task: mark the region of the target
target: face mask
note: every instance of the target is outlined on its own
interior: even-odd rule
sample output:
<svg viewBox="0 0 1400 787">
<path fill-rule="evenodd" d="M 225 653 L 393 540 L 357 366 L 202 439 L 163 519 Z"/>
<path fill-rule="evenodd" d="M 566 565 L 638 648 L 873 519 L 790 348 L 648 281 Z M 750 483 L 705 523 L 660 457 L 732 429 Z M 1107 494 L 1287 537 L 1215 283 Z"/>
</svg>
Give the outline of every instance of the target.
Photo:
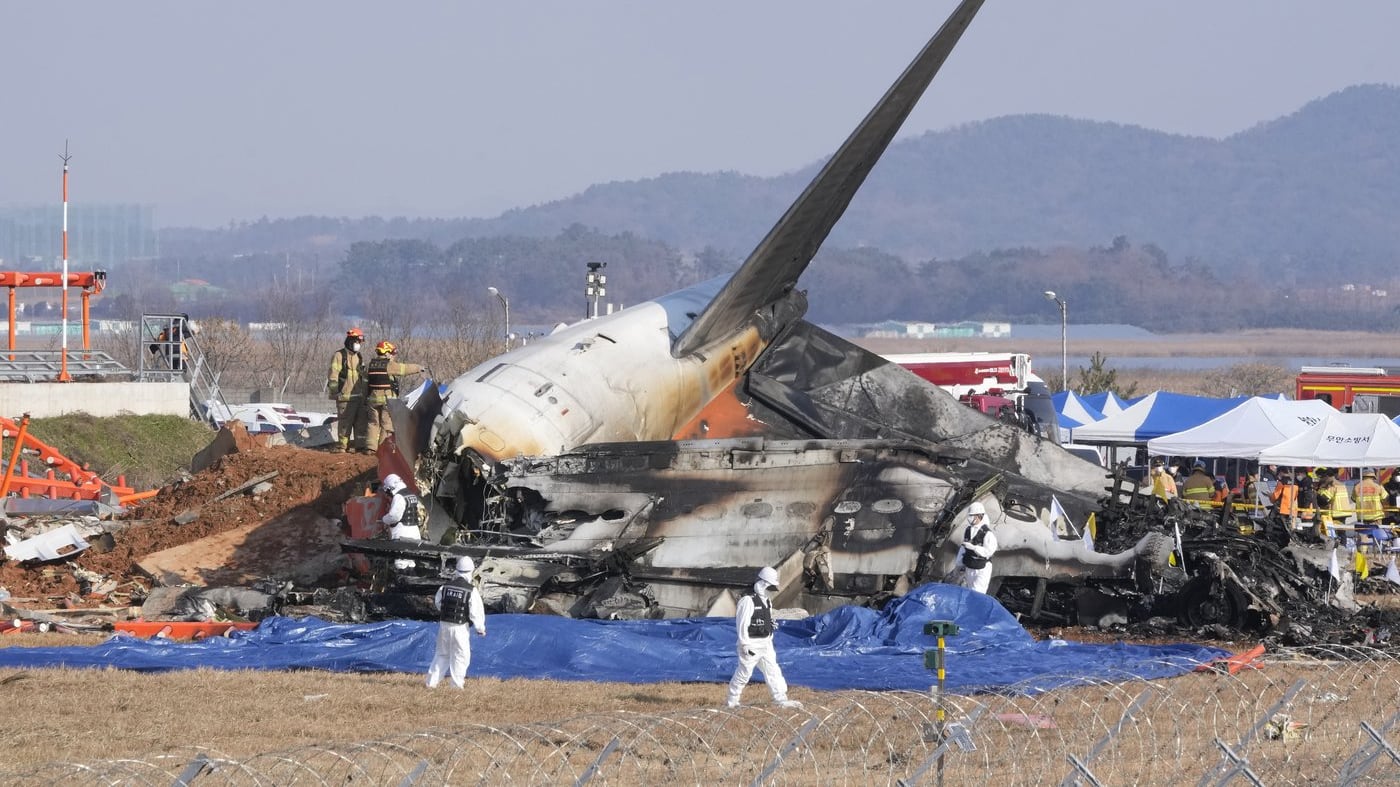
<svg viewBox="0 0 1400 787">
<path fill-rule="evenodd" d="M 352 351 L 357 352 L 361 351 L 362 344 L 358 342 L 352 343 Z"/>
</svg>

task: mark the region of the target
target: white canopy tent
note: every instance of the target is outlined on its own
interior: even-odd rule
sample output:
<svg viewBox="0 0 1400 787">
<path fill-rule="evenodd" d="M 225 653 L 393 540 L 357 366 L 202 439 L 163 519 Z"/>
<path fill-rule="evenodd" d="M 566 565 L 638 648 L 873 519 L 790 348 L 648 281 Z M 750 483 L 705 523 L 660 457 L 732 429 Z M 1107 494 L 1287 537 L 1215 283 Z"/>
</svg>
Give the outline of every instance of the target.
<svg viewBox="0 0 1400 787">
<path fill-rule="evenodd" d="M 1270 448 L 1313 427 L 1338 411 L 1325 402 L 1316 399 L 1293 401 L 1262 397 L 1252 397 L 1233 409 L 1193 428 L 1147 441 L 1147 450 L 1151 455 L 1214 457 L 1254 459 L 1265 449 Z"/>
<path fill-rule="evenodd" d="M 1276 445 L 1261 451 L 1258 458 L 1261 463 L 1288 466 L 1366 467 L 1383 467 L 1400 465 L 1400 428 L 1385 415 L 1369 413 L 1333 413 L 1315 426 Z"/>
</svg>

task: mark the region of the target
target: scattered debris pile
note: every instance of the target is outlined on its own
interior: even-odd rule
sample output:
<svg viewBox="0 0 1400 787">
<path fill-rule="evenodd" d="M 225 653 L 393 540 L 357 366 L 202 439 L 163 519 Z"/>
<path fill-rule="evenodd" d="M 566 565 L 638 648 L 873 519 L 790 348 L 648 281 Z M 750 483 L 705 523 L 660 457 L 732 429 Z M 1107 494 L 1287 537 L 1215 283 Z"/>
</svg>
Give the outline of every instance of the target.
<svg viewBox="0 0 1400 787">
<path fill-rule="evenodd" d="M 1355 582 L 1356 555 L 1349 548 L 1310 530 L 1296 530 L 1272 516 L 1254 516 L 1229 504 L 1219 509 L 1199 509 L 1178 499 L 1163 503 L 1120 474 L 1102 502 L 1095 548 L 1106 553 L 1124 552 L 1151 534 L 1171 544 L 1166 563 L 1139 561 L 1131 576 L 1052 583 L 1008 577 L 997 596 L 1026 622 L 1047 625 L 1086 625 L 1147 638 L 1179 632 L 1210 639 L 1259 638 L 1282 646 L 1327 643 L 1385 646 L 1400 620 L 1400 607 L 1358 606 L 1353 594 L 1396 595 L 1400 588 L 1378 577 Z"/>
<path fill-rule="evenodd" d="M 205 468 L 166 485 L 159 494 L 127 512 L 104 506 L 85 513 L 57 512 L 5 518 L 2 526 L 11 546 L 61 532 L 59 554 L 7 560 L 0 568 L 4 614 L 24 627 L 81 628 L 140 614 L 167 620 L 258 619 L 267 614 L 315 614 L 345 620 L 420 613 L 403 598 L 362 592 L 350 577 L 340 547 L 344 533 L 338 519 L 347 500 L 363 493 L 376 479 L 376 458 L 254 443 L 233 426 L 195 463 Z M 1170 557 L 1137 562 L 1130 577 L 1089 577 L 1075 580 L 1005 577 L 998 597 L 1031 626 L 1091 626 L 1103 633 L 1145 639 L 1188 636 L 1214 640 L 1248 637 L 1283 645 L 1334 643 L 1391 648 L 1400 618 L 1400 604 L 1356 606 L 1352 591 L 1378 596 L 1400 591 L 1378 575 L 1353 584 L 1352 553 L 1340 549 L 1342 569 L 1334 579 L 1329 559 L 1336 544 L 1234 511 L 1202 511 L 1176 501 L 1166 506 L 1119 477 L 1098 513 L 1097 549 L 1121 553 L 1152 535 Z M 619 582 L 626 572 L 614 565 Z"/>
<path fill-rule="evenodd" d="M 88 546 L 66 550 L 55 559 L 7 560 L 0 568 L 0 584 L 9 594 L 11 604 L 19 608 L 91 611 L 96 618 L 130 611 L 160 589 L 246 588 L 269 576 L 301 586 L 336 585 L 346 578 L 338 544 L 342 534 L 338 521 L 345 499 L 360 493 L 376 478 L 374 457 L 329 453 L 283 445 L 266 447 L 256 444 L 236 425 L 220 434 L 218 451 L 203 453 L 201 472 L 179 478 L 140 505 L 114 517 L 115 509 L 84 515 L 53 513 L 37 516 L 6 518 L 4 525 L 10 544 L 54 532 L 77 535 Z M 191 603 L 186 615 L 210 612 L 211 604 Z"/>
</svg>

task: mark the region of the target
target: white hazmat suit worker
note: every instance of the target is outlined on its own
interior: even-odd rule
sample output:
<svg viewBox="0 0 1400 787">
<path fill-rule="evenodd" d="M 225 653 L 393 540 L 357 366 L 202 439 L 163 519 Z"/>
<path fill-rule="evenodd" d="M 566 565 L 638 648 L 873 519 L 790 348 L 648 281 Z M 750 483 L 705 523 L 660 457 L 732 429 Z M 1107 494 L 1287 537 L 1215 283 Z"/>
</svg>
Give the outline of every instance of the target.
<svg viewBox="0 0 1400 787">
<path fill-rule="evenodd" d="M 986 594 L 992 574 L 991 558 L 998 549 L 998 542 L 989 522 L 986 510 L 981 502 L 974 502 L 969 505 L 967 512 L 967 524 L 957 556 L 957 565 L 962 568 L 961 586 Z"/>
<path fill-rule="evenodd" d="M 439 611 L 439 630 L 433 659 L 428 670 L 426 684 L 428 688 L 436 688 L 444 673 L 449 674 L 452 684 L 459 689 L 463 689 L 470 661 L 469 624 L 482 636 L 486 636 L 484 607 L 480 594 L 471 581 L 475 567 L 472 559 L 466 556 L 457 559 L 454 578 L 439 588 L 434 598 L 434 605 Z"/>
<path fill-rule="evenodd" d="M 398 474 L 390 474 L 384 478 L 382 489 L 388 496 L 389 509 L 381 518 L 381 524 L 388 529 L 390 538 L 394 540 L 406 540 L 421 541 L 423 537 L 421 530 L 419 504 L 419 497 L 410 493 L 405 483 Z M 394 561 L 395 569 L 403 571 L 413 569 L 416 561 L 406 558 L 399 558 Z"/>
<path fill-rule="evenodd" d="M 773 640 L 775 627 L 772 615 L 771 594 L 778 590 L 778 575 L 772 567 L 765 567 L 760 570 L 752 591 L 744 594 L 737 603 L 735 620 L 737 633 L 738 664 L 729 684 L 726 705 L 731 708 L 738 707 L 741 695 L 751 676 L 755 666 L 762 672 L 775 704 L 784 707 L 800 707 L 800 703 L 787 698 L 787 685 L 777 661 Z"/>
</svg>

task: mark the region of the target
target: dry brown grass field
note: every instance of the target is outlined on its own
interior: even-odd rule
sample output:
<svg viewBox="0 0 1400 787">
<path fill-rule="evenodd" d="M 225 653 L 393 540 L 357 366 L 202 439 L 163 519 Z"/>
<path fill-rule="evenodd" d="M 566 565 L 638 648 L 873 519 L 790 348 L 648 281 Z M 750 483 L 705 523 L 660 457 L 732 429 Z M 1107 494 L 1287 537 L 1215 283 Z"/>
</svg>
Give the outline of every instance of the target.
<svg viewBox="0 0 1400 787">
<path fill-rule="evenodd" d="M 0 669 L 0 692 L 10 710 L 0 718 L 0 783 L 128 783 L 148 780 L 50 768 L 49 763 L 163 762 L 175 774 L 200 752 L 235 761 L 265 763 L 270 753 L 299 752 L 284 758 L 310 775 L 226 783 L 320 783 L 327 773 L 369 783 L 398 783 L 422 759 L 434 767 L 421 783 L 570 783 L 602 753 L 609 737 L 625 739 L 629 754 L 603 770 L 607 783 L 748 783 L 800 730 L 811 729 L 809 740 L 772 781 L 787 784 L 890 783 L 909 774 L 930 752 L 931 701 L 920 694 L 792 691 L 807 709 L 783 712 L 768 706 L 762 686 L 751 686 L 745 698 L 761 703 L 734 713 L 720 709 L 724 687 L 716 684 L 621 684 L 469 678 L 468 691 L 426 690 L 419 674 L 187 671 L 151 674 L 116 670 Z M 1094 774 L 1104 784 L 1193 784 L 1222 756 L 1216 740 L 1249 748 L 1250 768 L 1268 784 L 1337 783 L 1350 757 L 1368 741 L 1361 722 L 1380 728 L 1400 709 L 1400 663 L 1370 654 L 1344 653 L 1351 661 L 1318 661 L 1292 654 L 1233 676 L 1202 672 L 1164 681 L 1109 683 L 1030 696 L 954 697 L 950 719 L 982 712 L 972 731 L 977 750 L 949 758 L 947 784 L 1034 784 L 1058 782 L 1070 772 L 1067 753 L 1082 758 L 1128 714 L 1134 717 L 1097 761 Z M 1355 332 L 1252 331 L 1222 336 L 1182 336 L 1159 342 L 1101 342 L 1072 350 L 1116 356 L 1247 356 L 1269 365 L 1291 355 L 1327 356 L 1344 347 L 1348 359 L 1391 355 L 1392 336 Z M 876 352 L 1025 350 L 1042 362 L 1059 354 L 1058 341 L 959 340 L 928 343 L 863 341 Z M 1119 368 L 1119 379 L 1145 391 L 1199 392 L 1204 372 Z M 101 635 L 4 634 L 0 648 L 94 643 Z M 1258 728 L 1280 702 L 1291 723 L 1286 733 L 1271 738 Z M 367 743 L 390 741 L 374 748 L 378 771 L 346 766 Z M 1400 781 L 1400 766 L 1381 757 L 1370 776 Z M 430 754 L 407 742 L 434 740 Z M 384 745 L 405 755 L 389 763 Z M 747 749 L 753 761 L 740 761 L 732 751 Z M 334 753 L 327 763 L 306 752 Z M 553 757 L 555 770 L 538 770 Z"/>
<path fill-rule="evenodd" d="M 0 722 L 0 781 L 7 783 L 158 783 L 201 754 L 235 764 L 210 778 L 211 784 L 402 783 L 415 767 L 428 768 L 418 784 L 571 783 L 614 744 L 622 750 L 600 772 L 602 783 L 750 783 L 785 751 L 787 759 L 770 780 L 776 784 L 893 783 L 912 774 L 933 752 L 935 707 L 926 693 L 793 691 L 806 708 L 786 711 L 771 707 L 761 686 L 751 686 L 745 698 L 758 703 L 733 712 L 719 708 L 724 688 L 717 684 L 620 684 L 469 678 L 467 691 L 423 688 L 421 675 L 194 671 L 149 674 L 114 670 L 0 669 L 0 687 L 11 710 Z M 1394 660 L 1352 651 L 1349 660 L 1319 660 L 1312 654 L 1286 651 L 1236 675 L 1203 671 L 1161 681 L 1109 681 L 1028 696 L 1016 693 L 949 697 L 948 720 L 965 722 L 975 749 L 948 755 L 946 784 L 1040 784 L 1057 782 L 1072 772 L 1068 754 L 1087 762 L 1103 784 L 1191 784 L 1223 761 L 1217 738 L 1247 757 L 1250 770 L 1266 784 L 1336 783 L 1368 743 L 1361 722 L 1383 729 L 1400 707 L 1400 670 Z M 98 636 L 6 635 L 0 645 L 30 646 L 95 642 Z M 1368 775 L 1385 780 L 1400 778 L 1400 766 L 1380 756 Z M 1090 761 L 1092 747 L 1107 736 L 1111 742 Z"/>
</svg>

